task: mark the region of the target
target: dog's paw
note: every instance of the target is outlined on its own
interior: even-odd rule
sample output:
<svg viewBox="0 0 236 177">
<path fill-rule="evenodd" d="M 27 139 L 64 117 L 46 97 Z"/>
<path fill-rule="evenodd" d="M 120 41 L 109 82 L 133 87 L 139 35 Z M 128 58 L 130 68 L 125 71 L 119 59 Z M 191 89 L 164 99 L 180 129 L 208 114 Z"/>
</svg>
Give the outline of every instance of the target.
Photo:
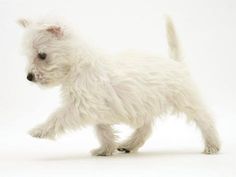
<svg viewBox="0 0 236 177">
<path fill-rule="evenodd" d="M 53 139 L 55 138 L 54 133 L 53 135 L 50 131 L 46 131 L 43 127 L 37 127 L 32 129 L 28 132 L 32 137 L 39 138 L 45 138 L 54 140 Z"/>
<path fill-rule="evenodd" d="M 129 149 L 118 147 L 120 148 L 117 148 L 118 151 L 126 153 L 130 153 L 130 150 Z"/>
<path fill-rule="evenodd" d="M 28 134 L 32 136 L 33 137 L 38 138 L 42 138 L 42 131 L 43 133 L 42 129 L 37 128 L 33 128 L 35 129 L 30 129 L 32 130 L 28 131 Z"/>
<path fill-rule="evenodd" d="M 125 142 L 121 144 L 120 144 L 117 149 L 117 151 L 119 151 L 125 153 L 134 153 L 138 151 L 139 147 L 140 146 L 134 146 L 132 143 L 132 146 L 129 142 Z"/>
<path fill-rule="evenodd" d="M 207 154 L 214 154 L 218 153 L 220 149 L 219 146 L 208 144 L 207 144 L 204 150 L 204 153 Z"/>
<path fill-rule="evenodd" d="M 113 154 L 114 150 L 113 148 L 109 148 L 111 149 L 107 148 L 102 147 L 95 149 L 91 151 L 91 154 L 94 156 L 111 156 Z"/>
</svg>

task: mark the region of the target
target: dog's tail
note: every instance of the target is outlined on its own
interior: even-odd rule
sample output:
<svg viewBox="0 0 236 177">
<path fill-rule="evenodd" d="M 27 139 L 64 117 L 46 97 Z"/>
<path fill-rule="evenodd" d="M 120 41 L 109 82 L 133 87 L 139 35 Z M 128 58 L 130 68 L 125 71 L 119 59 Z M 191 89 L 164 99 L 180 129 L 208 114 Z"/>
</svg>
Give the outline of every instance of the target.
<svg viewBox="0 0 236 177">
<path fill-rule="evenodd" d="M 170 17 L 168 16 L 166 16 L 166 31 L 168 43 L 169 49 L 169 53 L 170 57 L 177 61 L 181 61 L 182 59 L 181 51 L 180 46 L 177 35 L 176 36 L 176 32 L 174 26 L 174 25 Z"/>
</svg>

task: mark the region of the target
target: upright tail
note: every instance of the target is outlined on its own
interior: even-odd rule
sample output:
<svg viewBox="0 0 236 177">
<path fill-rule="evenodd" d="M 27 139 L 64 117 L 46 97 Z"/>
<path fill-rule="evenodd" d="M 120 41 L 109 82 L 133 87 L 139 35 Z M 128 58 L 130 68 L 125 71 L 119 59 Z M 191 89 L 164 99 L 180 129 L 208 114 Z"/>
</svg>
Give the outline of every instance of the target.
<svg viewBox="0 0 236 177">
<path fill-rule="evenodd" d="M 178 37 L 177 37 L 173 22 L 172 21 L 170 17 L 166 16 L 166 31 L 168 43 L 169 49 L 169 53 L 170 57 L 177 61 L 181 61 L 182 59 L 181 50 L 179 44 Z"/>
</svg>

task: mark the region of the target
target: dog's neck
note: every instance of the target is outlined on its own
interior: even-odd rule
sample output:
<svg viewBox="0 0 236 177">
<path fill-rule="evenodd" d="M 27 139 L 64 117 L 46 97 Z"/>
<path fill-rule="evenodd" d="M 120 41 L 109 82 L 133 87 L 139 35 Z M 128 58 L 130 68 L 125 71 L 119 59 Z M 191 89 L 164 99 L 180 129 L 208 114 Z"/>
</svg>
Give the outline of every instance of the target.
<svg viewBox="0 0 236 177">
<path fill-rule="evenodd" d="M 80 42 L 80 43 L 75 46 L 77 46 L 74 50 L 74 56 L 72 56 L 72 62 L 71 67 L 69 72 L 62 83 L 62 87 L 74 87 L 76 83 L 80 82 L 80 80 L 85 81 L 85 80 L 89 81 L 93 81 L 93 77 L 94 78 L 100 79 L 98 77 L 103 75 L 104 71 L 104 62 L 106 62 L 106 57 L 92 47 L 83 42 L 84 43 Z"/>
</svg>

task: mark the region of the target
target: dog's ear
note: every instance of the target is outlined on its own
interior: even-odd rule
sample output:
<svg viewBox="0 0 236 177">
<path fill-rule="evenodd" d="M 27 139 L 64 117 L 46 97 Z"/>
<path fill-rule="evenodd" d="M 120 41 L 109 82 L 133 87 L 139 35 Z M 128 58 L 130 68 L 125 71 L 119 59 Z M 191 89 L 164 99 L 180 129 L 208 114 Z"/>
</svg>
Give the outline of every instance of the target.
<svg viewBox="0 0 236 177">
<path fill-rule="evenodd" d="M 17 22 L 21 27 L 26 28 L 30 26 L 31 25 L 31 21 L 23 18 L 18 20 L 17 21 Z"/>
<path fill-rule="evenodd" d="M 59 38 L 63 36 L 64 34 L 64 32 L 61 26 L 57 25 L 51 25 L 52 26 L 48 26 L 46 29 L 46 31 L 50 32 L 51 33 L 57 37 Z"/>
</svg>

